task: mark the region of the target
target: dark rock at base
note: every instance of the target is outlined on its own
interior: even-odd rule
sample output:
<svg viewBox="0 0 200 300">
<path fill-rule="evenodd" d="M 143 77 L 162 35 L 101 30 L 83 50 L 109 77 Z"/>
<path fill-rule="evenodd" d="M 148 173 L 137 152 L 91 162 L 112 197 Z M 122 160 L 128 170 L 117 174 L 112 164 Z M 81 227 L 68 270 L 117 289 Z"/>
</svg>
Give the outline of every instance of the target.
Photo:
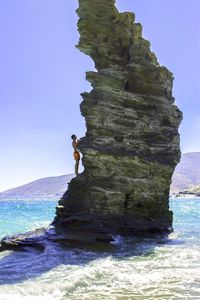
<svg viewBox="0 0 200 300">
<path fill-rule="evenodd" d="M 74 216 L 63 218 L 58 224 L 55 219 L 53 224 L 56 229 L 60 227 L 61 232 L 72 232 L 74 233 L 79 232 L 82 236 L 86 235 L 94 236 L 94 240 L 112 241 L 112 235 L 118 234 L 123 235 L 140 235 L 144 233 L 155 233 L 164 232 L 169 233 L 172 231 L 172 227 L 169 227 L 167 222 L 161 226 L 156 219 L 134 215 L 123 215 L 111 214 L 107 215 L 91 214 L 88 217 L 88 214 L 82 214 L 78 215 L 72 215 Z M 80 234 L 75 234 L 78 236 Z"/>
<path fill-rule="evenodd" d="M 9 236 L 3 238 L 0 242 L 0 252 L 7 251 L 38 251 L 42 252 L 51 245 L 58 246 L 65 249 L 82 249 L 92 251 L 109 251 L 114 249 L 113 245 L 108 242 L 114 241 L 113 240 L 112 236 L 108 234 L 99 232 L 99 234 L 92 232 L 83 233 L 83 231 L 74 231 L 70 230 L 66 231 L 61 225 L 55 228 L 53 227 L 47 229 L 43 228 L 9 237 Z"/>
<path fill-rule="evenodd" d="M 104 226 L 106 228 L 98 227 L 103 225 L 99 220 L 96 225 L 94 220 L 89 222 L 89 226 L 75 226 L 74 223 L 69 226 L 69 224 L 65 222 L 61 223 L 56 227 L 42 228 L 32 231 L 12 236 L 7 236 L 0 241 L 0 252 L 6 251 L 10 251 L 43 252 L 49 247 L 59 247 L 59 249 L 70 250 L 68 249 L 98 252 L 116 252 L 118 249 L 115 239 L 118 235 L 119 231 L 116 226 L 116 222 L 121 221 L 121 218 L 113 220 L 113 227 Z M 161 231 L 156 222 L 153 227 L 151 222 L 144 223 L 144 220 L 139 219 L 134 222 L 135 230 L 130 231 L 122 227 L 120 233 L 128 238 L 134 236 L 134 238 L 138 237 L 155 239 L 167 241 L 168 233 L 173 230 L 169 228 L 163 228 Z M 82 223 L 84 219 L 80 220 L 77 216 L 77 221 Z M 138 229 L 140 225 L 145 226 L 139 230 Z M 91 223 L 95 225 L 92 229 L 91 227 Z M 112 234 L 116 232 L 116 236 Z M 128 229 L 130 229 L 129 225 Z"/>
<path fill-rule="evenodd" d="M 173 75 L 167 68 L 160 66 L 155 55 L 150 49 L 150 43 L 142 37 L 142 26 L 135 22 L 135 16 L 130 13 L 119 13 L 115 7 L 115 0 L 79 0 L 79 7 L 77 11 L 79 18 L 78 27 L 80 34 L 79 49 L 94 60 L 97 72 L 87 72 L 87 79 L 91 84 L 93 88 L 90 93 L 82 93 L 83 101 L 80 106 L 82 114 L 85 118 L 87 130 L 85 137 L 81 139 L 79 147 L 83 155 L 84 172 L 70 182 L 68 189 L 59 202 L 54 223 L 56 227 L 62 225 L 64 230 L 91 232 L 97 235 L 101 231 L 110 234 L 141 234 L 147 232 L 166 232 L 172 229 L 172 213 L 169 209 L 169 190 L 172 176 L 174 169 L 180 158 L 179 136 L 178 128 L 182 119 L 182 114 L 176 106 L 172 95 Z"/>
<path fill-rule="evenodd" d="M 41 228 L 31 232 L 24 233 L 22 234 L 18 234 L 14 236 L 9 237 L 9 236 L 4 237 L 0 242 L 0 252 L 8 250 L 14 251 L 23 250 L 25 251 L 29 248 L 38 249 L 36 250 L 44 251 L 45 247 L 46 228 Z"/>
</svg>

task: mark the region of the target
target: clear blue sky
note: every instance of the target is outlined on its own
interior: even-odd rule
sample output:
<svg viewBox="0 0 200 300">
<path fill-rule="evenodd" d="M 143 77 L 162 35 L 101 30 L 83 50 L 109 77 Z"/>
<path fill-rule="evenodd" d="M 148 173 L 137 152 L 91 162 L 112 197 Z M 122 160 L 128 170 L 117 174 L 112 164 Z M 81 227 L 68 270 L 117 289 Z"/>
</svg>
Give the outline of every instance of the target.
<svg viewBox="0 0 200 300">
<path fill-rule="evenodd" d="M 71 133 L 76 133 L 79 137 L 85 134 L 85 122 L 79 111 L 79 105 L 81 101 L 81 92 L 90 90 L 90 86 L 85 79 L 85 71 L 95 68 L 91 59 L 78 51 L 74 46 L 78 41 L 78 33 L 76 28 L 77 18 L 75 11 L 78 4 L 78 0 L 0 0 L 0 108 L 0 139 L 1 143 L 0 152 L 0 191 L 23 184 L 38 178 L 73 173 L 73 161 L 70 137 Z M 184 120 L 180 129 L 181 137 L 181 147 L 183 152 L 200 151 L 200 88 L 196 81 L 200 76 L 200 0 L 169 0 L 165 1 L 157 0 L 117 0 L 117 6 L 120 11 L 135 11 L 137 21 L 142 23 L 144 37 L 151 41 L 152 49 L 156 54 L 161 65 L 167 66 L 175 75 L 174 94 L 176 102 L 184 114 Z"/>
</svg>

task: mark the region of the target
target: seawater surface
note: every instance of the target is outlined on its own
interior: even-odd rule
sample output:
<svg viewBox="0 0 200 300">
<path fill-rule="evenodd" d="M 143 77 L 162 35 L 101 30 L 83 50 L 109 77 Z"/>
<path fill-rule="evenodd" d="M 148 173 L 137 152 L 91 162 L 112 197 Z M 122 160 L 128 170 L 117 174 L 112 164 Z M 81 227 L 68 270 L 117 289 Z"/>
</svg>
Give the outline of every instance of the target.
<svg viewBox="0 0 200 300">
<path fill-rule="evenodd" d="M 0 300 L 50 300 L 81 299 L 94 300 L 99 299 L 116 300 L 167 299 L 200 299 L 200 198 L 184 199 L 176 198 L 170 200 L 170 206 L 174 213 L 174 232 L 167 238 L 156 237 L 152 238 L 140 238 L 134 237 L 124 239 L 116 236 L 115 242 L 116 250 L 109 252 L 84 251 L 76 249 L 65 250 L 52 244 L 43 252 L 13 252 L 9 251 L 0 253 Z M 47 226 L 54 217 L 56 200 L 18 200 L 0 201 L 0 237 L 34 229 L 38 227 Z"/>
</svg>

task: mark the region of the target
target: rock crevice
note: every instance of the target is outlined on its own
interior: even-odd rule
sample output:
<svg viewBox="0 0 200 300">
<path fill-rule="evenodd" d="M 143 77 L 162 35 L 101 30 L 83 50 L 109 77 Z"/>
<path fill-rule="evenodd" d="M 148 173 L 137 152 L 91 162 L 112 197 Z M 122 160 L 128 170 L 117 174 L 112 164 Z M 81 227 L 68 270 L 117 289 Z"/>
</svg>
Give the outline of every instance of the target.
<svg viewBox="0 0 200 300">
<path fill-rule="evenodd" d="M 116 8 L 114 0 L 79 0 L 79 7 L 77 11 L 79 18 L 78 27 L 80 34 L 78 48 L 93 59 L 97 72 L 86 72 L 86 77 L 93 87 L 91 92 L 82 94 L 83 100 L 80 106 L 81 112 L 85 119 L 87 129 L 86 136 L 82 138 L 79 147 L 83 155 L 84 172 L 72 180 L 67 191 L 60 200 L 54 224 L 58 226 L 62 226 L 67 230 L 129 234 L 148 232 L 161 232 L 170 231 L 172 227 L 172 213 L 169 209 L 169 190 L 172 176 L 174 169 L 180 158 L 179 138 L 178 129 L 183 115 L 174 103 L 174 98 L 172 94 L 173 75 L 167 68 L 160 66 L 155 55 L 150 49 L 150 43 L 142 37 L 142 25 L 135 23 L 135 15 L 131 13 L 119 13 Z"/>
</svg>

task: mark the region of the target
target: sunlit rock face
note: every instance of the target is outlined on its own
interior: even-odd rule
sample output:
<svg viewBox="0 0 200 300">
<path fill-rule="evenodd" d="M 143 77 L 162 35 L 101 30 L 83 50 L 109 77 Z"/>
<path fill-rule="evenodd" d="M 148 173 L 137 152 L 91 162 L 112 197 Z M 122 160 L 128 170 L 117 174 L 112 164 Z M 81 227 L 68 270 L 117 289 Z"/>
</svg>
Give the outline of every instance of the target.
<svg viewBox="0 0 200 300">
<path fill-rule="evenodd" d="M 68 190 L 60 200 L 55 223 L 63 225 L 66 230 L 77 230 L 82 232 L 128 234 L 148 232 L 167 232 L 171 230 L 172 224 L 172 213 L 169 209 L 169 190 L 173 171 L 180 158 L 179 138 L 178 129 L 183 115 L 174 103 L 172 92 L 173 75 L 167 68 L 159 65 L 155 55 L 150 49 L 150 43 L 142 37 L 142 26 L 135 22 L 135 16 L 131 13 L 119 13 L 116 8 L 114 0 L 79 0 L 79 7 L 77 11 L 79 18 L 78 27 L 80 34 L 78 48 L 93 59 L 97 72 L 88 72 L 86 77 L 93 87 L 91 93 L 82 93 L 81 113 L 85 118 L 87 130 L 85 137 L 81 139 L 79 148 L 83 156 L 84 172 L 70 182 Z"/>
</svg>

